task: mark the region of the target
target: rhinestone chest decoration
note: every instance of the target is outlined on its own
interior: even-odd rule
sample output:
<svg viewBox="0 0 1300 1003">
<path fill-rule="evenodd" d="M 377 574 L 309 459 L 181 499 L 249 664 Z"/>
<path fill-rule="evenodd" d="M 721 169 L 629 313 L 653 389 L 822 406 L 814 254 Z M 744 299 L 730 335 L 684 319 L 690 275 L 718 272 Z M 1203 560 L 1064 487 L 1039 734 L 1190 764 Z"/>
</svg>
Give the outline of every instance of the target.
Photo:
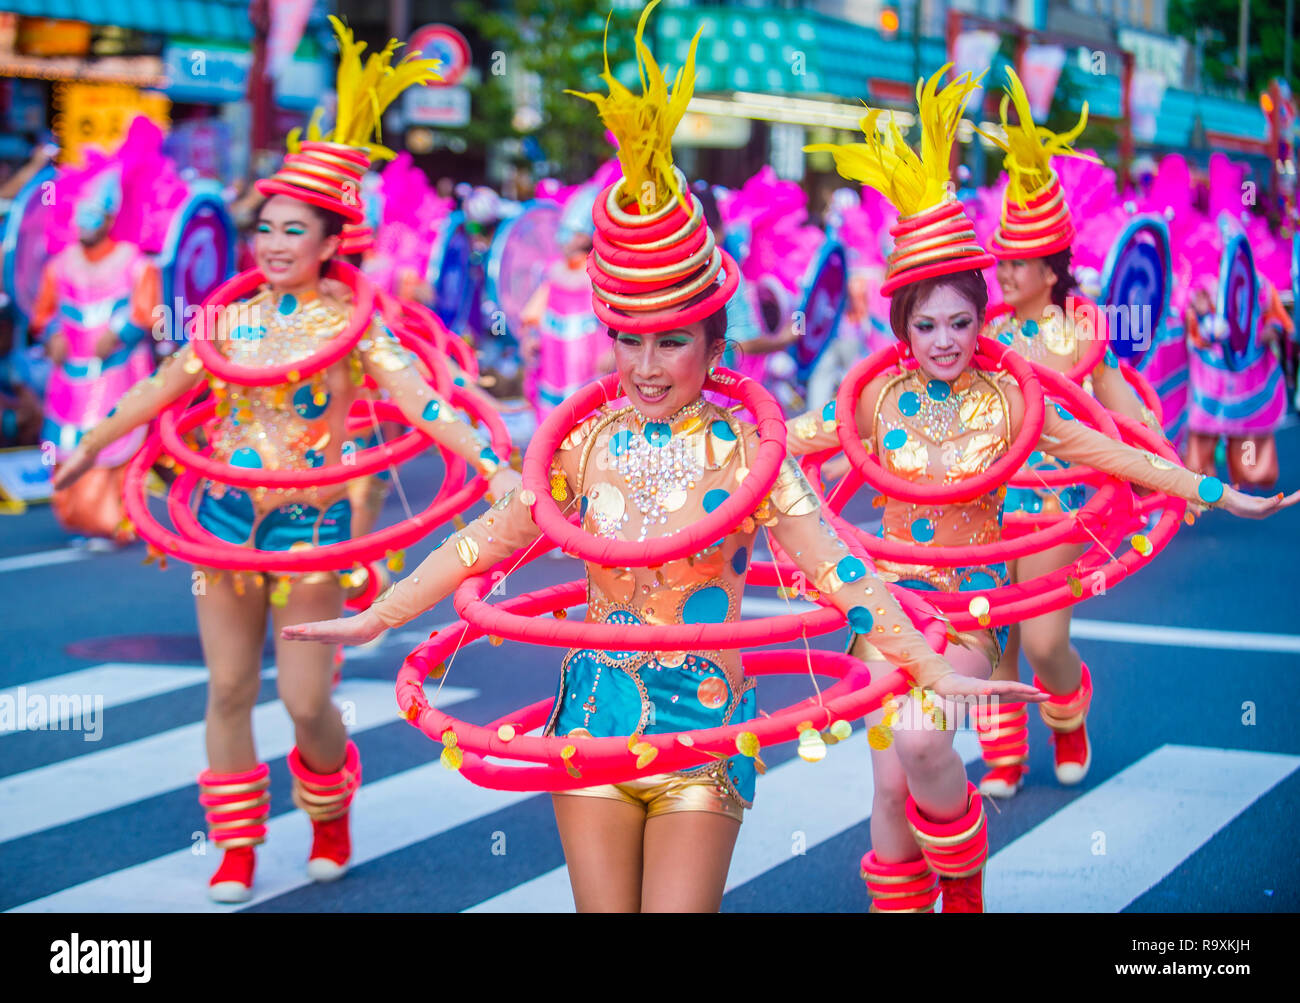
<svg viewBox="0 0 1300 1003">
<path fill-rule="evenodd" d="M 642 519 L 637 539 L 640 543 L 646 540 L 652 526 L 667 524 L 669 514 L 681 510 L 703 473 L 695 435 L 672 431 L 674 427 L 683 428 L 703 411 L 704 401 L 700 400 L 679 412 L 666 422 L 648 421 L 638 430 L 635 423 L 615 433 L 609 442 L 614 465 L 627 487 L 627 497 Z M 591 489 L 593 516 L 600 532 L 606 536 L 629 521 L 630 513 L 620 505 L 616 507 L 604 503 L 597 484 Z"/>
</svg>

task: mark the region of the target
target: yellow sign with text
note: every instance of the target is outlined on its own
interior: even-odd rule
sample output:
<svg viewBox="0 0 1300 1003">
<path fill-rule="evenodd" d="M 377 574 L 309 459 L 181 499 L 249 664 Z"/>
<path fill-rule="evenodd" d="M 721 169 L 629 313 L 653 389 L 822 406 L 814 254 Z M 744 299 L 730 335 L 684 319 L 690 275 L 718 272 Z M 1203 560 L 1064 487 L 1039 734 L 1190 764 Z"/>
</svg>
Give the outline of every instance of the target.
<svg viewBox="0 0 1300 1003">
<path fill-rule="evenodd" d="M 61 149 L 60 161 L 79 166 L 84 162 L 83 150 L 88 146 L 93 146 L 111 153 L 123 142 L 130 123 L 135 116 L 143 114 L 166 130 L 170 123 L 170 100 L 160 93 L 121 84 L 69 83 L 56 84 L 53 130 Z"/>
</svg>

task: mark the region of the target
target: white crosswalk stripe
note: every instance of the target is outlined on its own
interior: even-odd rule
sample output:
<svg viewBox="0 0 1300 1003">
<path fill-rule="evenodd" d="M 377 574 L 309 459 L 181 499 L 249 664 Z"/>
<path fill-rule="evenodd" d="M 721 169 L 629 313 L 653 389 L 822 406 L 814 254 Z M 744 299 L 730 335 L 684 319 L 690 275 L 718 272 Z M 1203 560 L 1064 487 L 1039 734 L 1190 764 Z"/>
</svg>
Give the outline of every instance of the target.
<svg viewBox="0 0 1300 1003">
<path fill-rule="evenodd" d="M 1300 756 L 1166 744 L 1076 799 L 994 855 L 985 874 L 986 910 L 1001 912 L 1117 912 L 1161 880 L 1248 807 L 1300 766 Z"/>
<path fill-rule="evenodd" d="M 84 818 L 194 783 L 198 765 L 204 761 L 204 723 L 198 721 L 128 743 L 81 755 L 0 779 L 0 843 L 51 827 Z M 358 732 L 399 719 L 393 684 L 385 681 L 346 678 L 334 695 L 350 731 Z M 294 745 L 292 722 L 281 704 L 276 701 L 257 705 L 252 715 L 259 757 L 266 761 L 287 755 Z M 438 699 L 439 706 L 447 706 L 476 696 L 477 690 L 445 686 Z M 74 740 L 78 751 L 85 748 L 78 735 Z M 53 791 L 64 792 L 62 797 L 49 796 Z"/>
<path fill-rule="evenodd" d="M 988 911 L 1119 911 L 1145 893 L 1300 766 L 1300 756 L 1167 744 L 1078 796 L 1003 848 L 990 861 L 985 881 Z M 0 779 L 0 844 L 192 785 L 203 756 L 203 723 L 193 722 L 110 748 L 87 751 L 79 736 L 61 736 L 72 755 L 60 761 Z M 860 726 L 816 765 L 792 757 L 759 780 L 756 807 L 747 814 L 729 871 L 727 891 L 755 881 L 869 819 L 873 787 L 864 730 Z M 354 866 L 373 861 L 520 803 L 533 795 L 482 790 L 433 762 L 361 786 L 353 815 Z M 208 902 L 204 890 L 216 853 L 196 854 L 186 839 L 203 825 L 197 806 L 174 826 L 183 845 L 159 857 L 113 871 L 16 906 L 15 911 L 123 912 L 231 910 Z M 201 683 L 206 672 L 193 666 L 109 663 L 0 690 L 0 700 L 78 693 L 100 694 L 104 705 L 125 712 L 131 703 Z M 287 810 L 269 821 L 268 842 L 259 849 L 255 905 L 309 885 L 303 867 L 311 829 L 305 813 Z M 466 910 L 476 912 L 573 911 L 566 870 L 556 866 Z M 386 680 L 346 679 L 335 695 L 354 734 L 397 719 L 392 683 Z M 260 756 L 267 761 L 285 755 L 293 745 L 292 725 L 281 705 L 259 704 L 253 715 Z M 965 730 L 956 736 L 956 749 L 968 765 L 979 758 L 975 734 Z M 445 707 L 478 695 L 473 689 L 446 686 L 437 701 Z M 856 870 L 856 849 L 844 876 Z"/>
<path fill-rule="evenodd" d="M 63 729 L 76 717 L 84 721 L 93 712 L 97 719 L 99 709 L 117 706 L 204 682 L 208 675 L 206 669 L 190 666 L 125 663 L 107 663 L 90 668 L 63 674 L 0 690 L 0 738 L 34 728 Z M 14 715 L 10 718 L 6 713 L 11 706 Z"/>
</svg>

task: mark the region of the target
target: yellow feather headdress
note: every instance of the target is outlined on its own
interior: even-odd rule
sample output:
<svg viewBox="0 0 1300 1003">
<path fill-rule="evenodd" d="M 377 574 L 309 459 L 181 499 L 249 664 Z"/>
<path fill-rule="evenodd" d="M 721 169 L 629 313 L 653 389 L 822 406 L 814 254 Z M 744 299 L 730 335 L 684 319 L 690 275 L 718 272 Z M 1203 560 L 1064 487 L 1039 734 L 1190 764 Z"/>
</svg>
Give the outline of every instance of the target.
<svg viewBox="0 0 1300 1003">
<path fill-rule="evenodd" d="M 1071 145 L 1084 131 L 1088 119 L 1088 105 L 1084 101 L 1079 119 L 1075 127 L 1064 133 L 1057 133 L 1045 127 L 1035 125 L 1028 97 L 1023 84 L 1010 65 L 1006 67 L 1008 82 L 1000 107 L 1000 116 L 1005 138 L 980 131 L 982 135 L 1005 152 L 1004 165 L 1009 177 L 1007 197 L 1021 206 L 1052 179 L 1051 159 L 1056 156 L 1073 156 L 1099 163 L 1096 157 L 1075 151 Z M 1013 125 L 1008 122 L 1008 108 L 1013 102 L 1017 112 L 1018 122 Z"/>
<path fill-rule="evenodd" d="M 606 24 L 604 66 L 601 78 L 608 87 L 609 95 L 566 90 L 597 105 L 601 119 L 619 142 L 617 154 L 625 179 L 623 191 L 632 198 L 641 200 L 642 212 L 652 212 L 667 202 L 667 193 L 671 193 L 687 211 L 691 208 L 674 175 L 671 145 L 672 137 L 693 95 L 695 80 L 695 53 L 703 28 L 697 31 L 691 42 L 685 64 L 677 71 L 670 95 L 665 75 L 642 39 L 649 15 L 660 0 L 651 0 L 641 13 L 635 37 L 635 48 L 642 91 L 638 96 L 611 75 L 608 59 L 608 16 Z"/>
<path fill-rule="evenodd" d="M 395 65 L 391 62 L 396 52 L 404 43 L 392 38 L 381 52 L 370 54 L 363 65 L 361 58 L 367 43 L 355 41 L 353 32 L 337 17 L 329 15 L 339 44 L 339 64 L 336 83 L 337 105 L 334 128 L 324 135 L 320 129 L 321 108 L 315 111 L 307 127 L 307 140 L 333 142 L 367 150 L 372 161 L 396 157 L 395 152 L 382 145 L 382 115 L 389 105 L 408 87 L 442 79 L 435 71 L 440 62 L 436 59 L 419 59 L 420 52 L 410 52 Z M 290 133 L 288 144 L 290 152 L 297 152 L 300 144 L 301 128 Z"/>
<path fill-rule="evenodd" d="M 886 131 L 882 134 L 877 125 L 883 111 L 870 108 L 860 123 L 866 142 L 846 144 L 815 144 L 804 147 L 805 152 L 831 152 L 841 175 L 868 185 L 887 197 L 905 217 L 940 204 L 950 193 L 950 156 L 967 100 L 980 85 L 983 75 L 975 79 L 967 72 L 939 89 L 939 81 L 953 64 L 946 64 L 926 81 L 917 83 L 918 120 L 922 137 L 920 157 L 909 147 L 891 114 Z"/>
</svg>

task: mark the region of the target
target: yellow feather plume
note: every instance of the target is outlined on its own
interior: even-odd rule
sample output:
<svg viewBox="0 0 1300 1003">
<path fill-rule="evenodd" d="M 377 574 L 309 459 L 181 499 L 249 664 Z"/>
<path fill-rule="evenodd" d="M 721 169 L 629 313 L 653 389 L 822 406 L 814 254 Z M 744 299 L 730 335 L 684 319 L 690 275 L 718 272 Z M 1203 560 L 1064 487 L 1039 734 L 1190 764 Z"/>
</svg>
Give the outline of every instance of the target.
<svg viewBox="0 0 1300 1003">
<path fill-rule="evenodd" d="M 441 62 L 435 59 L 418 59 L 419 52 L 410 52 L 394 66 L 392 59 L 403 43 L 392 38 L 380 53 L 371 53 L 363 65 L 362 56 L 367 44 L 355 40 L 353 32 L 332 14 L 330 20 L 339 43 L 339 64 L 336 83 L 337 103 L 334 128 L 328 133 L 322 133 L 320 127 L 321 110 L 317 109 L 308 125 L 307 136 L 309 140 L 325 140 L 368 150 L 371 161 L 394 158 L 395 152 L 382 145 L 382 116 L 387 107 L 408 87 L 442 79 L 433 69 Z M 294 152 L 300 147 L 301 130 L 294 130 L 289 137 L 289 149 Z"/>
<path fill-rule="evenodd" d="M 917 83 L 918 122 L 921 130 L 921 152 L 919 156 L 907 145 L 891 113 L 886 130 L 882 135 L 877 126 L 882 110 L 870 108 L 860 123 L 866 142 L 850 144 L 814 144 L 804 148 L 806 152 L 832 152 L 838 172 L 846 178 L 864 183 L 885 195 L 905 217 L 940 204 L 949 194 L 951 151 L 967 101 L 982 79 L 965 73 L 940 89 L 939 81 L 952 65 L 947 64 L 928 79 Z"/>
<path fill-rule="evenodd" d="M 1034 123 L 1028 98 L 1022 83 L 1013 69 L 1007 65 L 1008 84 L 999 110 L 1005 138 L 980 132 L 1004 152 L 1004 166 L 1009 175 L 1008 198 L 1021 205 L 1052 179 L 1051 159 L 1055 156 L 1073 156 L 1099 163 L 1096 157 L 1073 150 L 1071 146 L 1087 126 L 1088 104 L 1083 103 L 1079 120 L 1073 129 L 1060 134 Z M 1008 106 L 1014 102 L 1019 121 L 1013 125 L 1008 122 Z"/>
<path fill-rule="evenodd" d="M 617 154 L 625 178 L 624 191 L 639 201 L 643 212 L 651 212 L 665 204 L 670 193 L 689 211 L 690 205 L 674 177 L 671 144 L 672 137 L 692 97 L 695 83 L 695 56 L 702 29 L 698 30 L 691 42 L 685 64 L 676 74 L 670 95 L 665 76 L 642 39 L 649 15 L 660 0 L 651 0 L 641 13 L 635 37 L 635 49 L 642 88 L 641 95 L 634 94 L 611 74 L 608 59 L 608 16 L 606 25 L 604 70 L 601 75 L 609 90 L 609 95 L 568 91 L 597 105 L 601 119 L 619 142 Z"/>
</svg>

